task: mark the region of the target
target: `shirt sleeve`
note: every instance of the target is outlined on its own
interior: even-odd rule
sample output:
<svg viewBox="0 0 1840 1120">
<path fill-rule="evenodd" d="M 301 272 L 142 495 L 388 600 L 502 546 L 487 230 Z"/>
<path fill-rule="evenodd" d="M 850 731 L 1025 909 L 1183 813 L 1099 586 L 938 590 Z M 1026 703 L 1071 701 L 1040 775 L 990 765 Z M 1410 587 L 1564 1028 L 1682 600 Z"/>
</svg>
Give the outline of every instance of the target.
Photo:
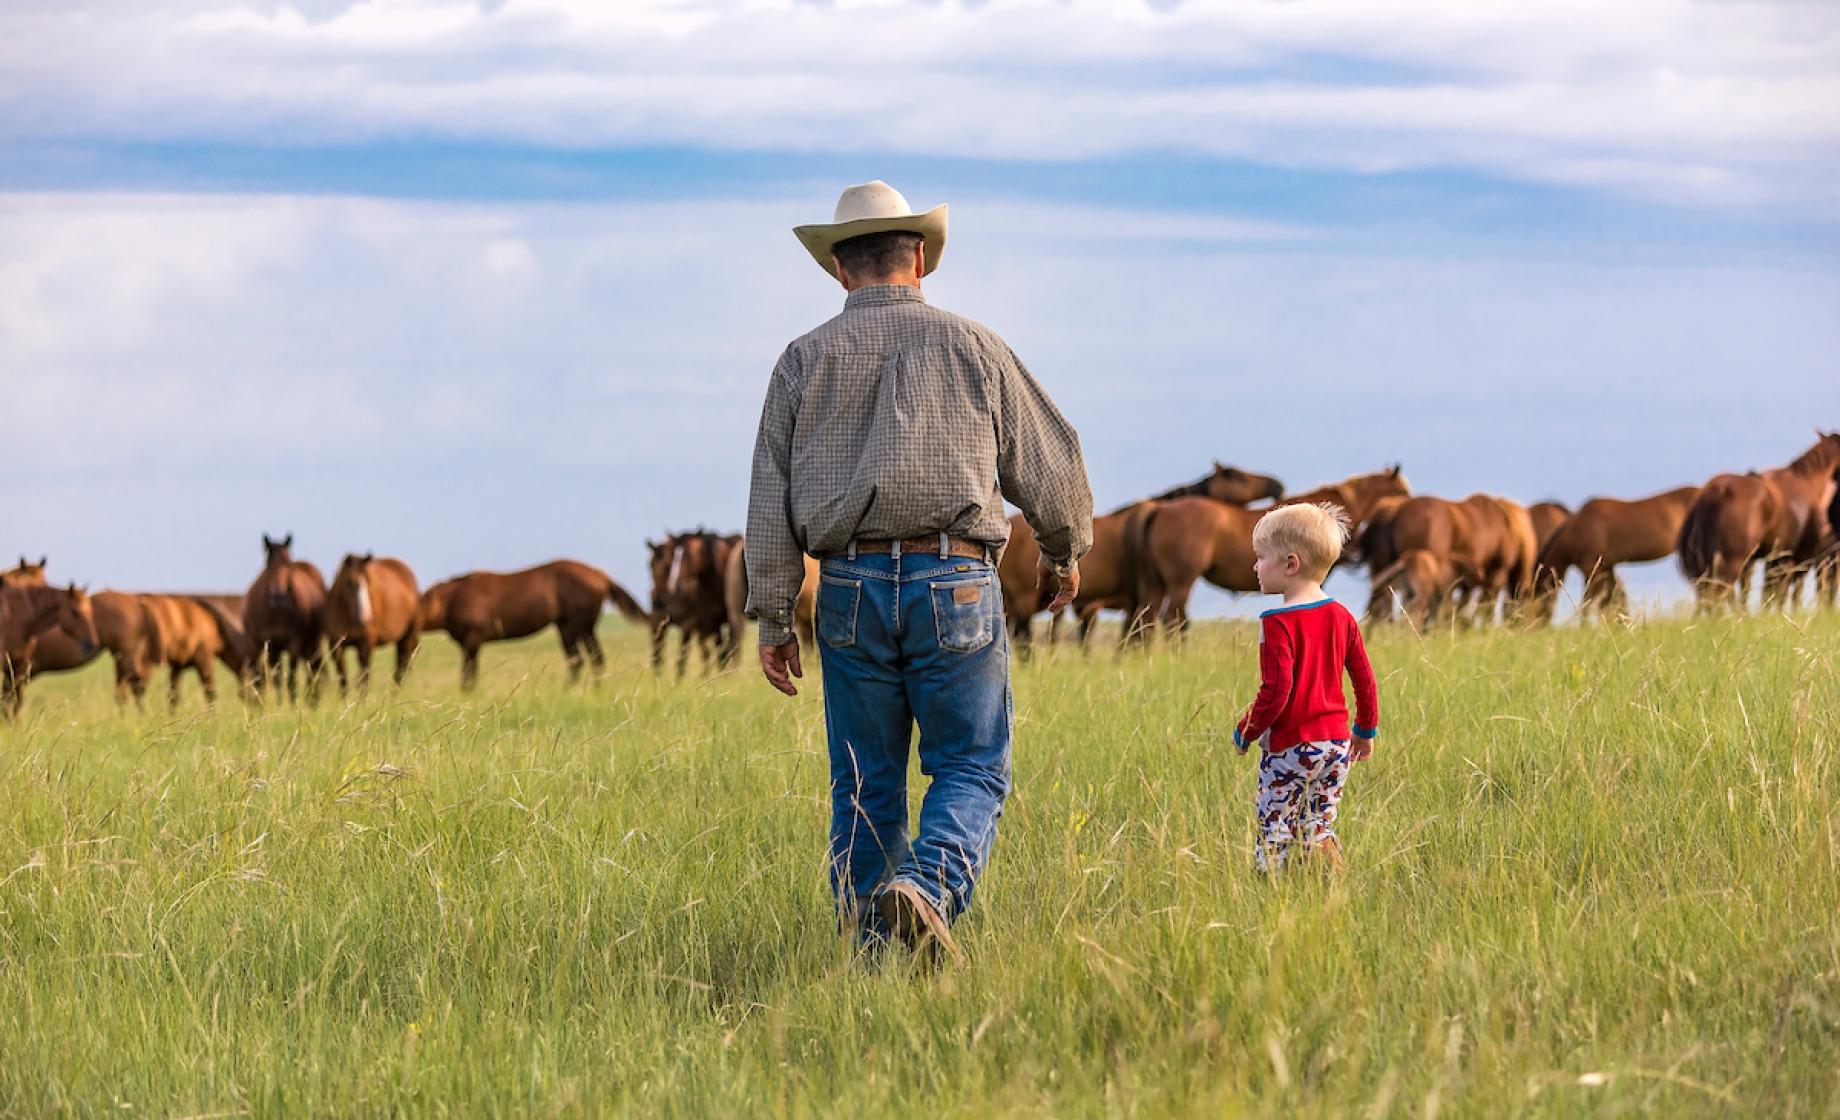
<svg viewBox="0 0 1840 1120">
<path fill-rule="evenodd" d="M 1063 575 L 1091 548 L 1093 501 L 1077 434 L 1033 376 L 1005 345 L 998 355 L 998 481 L 1004 496 L 1019 508 L 1037 538 L 1042 555 Z"/>
<path fill-rule="evenodd" d="M 762 645 L 779 645 L 791 640 L 793 607 L 803 578 L 802 550 L 796 539 L 790 506 L 789 463 L 796 418 L 795 404 L 786 377 L 793 359 L 790 348 L 777 363 L 767 389 L 752 464 L 745 558 L 749 591 L 746 614 L 759 620 L 759 640 Z"/>
<path fill-rule="evenodd" d="M 1352 731 L 1353 736 L 1365 739 L 1377 737 L 1379 715 L 1376 679 L 1367 654 L 1359 627 L 1350 619 L 1349 640 L 1345 658 L 1346 669 L 1355 690 L 1356 708 Z"/>
<path fill-rule="evenodd" d="M 1261 684 L 1253 706 L 1241 720 L 1235 732 L 1235 744 L 1242 747 L 1256 741 L 1268 731 L 1284 712 L 1290 698 L 1295 665 L 1295 653 L 1289 629 L 1277 620 L 1269 617 L 1261 620 L 1260 668 Z"/>
</svg>

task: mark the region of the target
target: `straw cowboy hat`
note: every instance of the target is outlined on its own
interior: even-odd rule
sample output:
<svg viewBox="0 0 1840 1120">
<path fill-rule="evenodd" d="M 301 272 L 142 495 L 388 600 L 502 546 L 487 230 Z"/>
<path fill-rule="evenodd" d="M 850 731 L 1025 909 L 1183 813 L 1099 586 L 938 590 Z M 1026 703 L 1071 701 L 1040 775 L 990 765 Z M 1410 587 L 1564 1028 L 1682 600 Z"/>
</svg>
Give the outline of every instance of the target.
<svg viewBox="0 0 1840 1120">
<path fill-rule="evenodd" d="M 851 238 L 885 232 L 910 232 L 922 237 L 924 244 L 924 276 L 937 269 L 945 244 L 947 228 L 947 206 L 942 204 L 924 213 L 915 214 L 902 194 L 880 180 L 846 188 L 838 200 L 832 224 L 795 226 L 794 233 L 820 266 L 835 278 L 836 268 L 832 253 L 836 245 Z"/>
</svg>

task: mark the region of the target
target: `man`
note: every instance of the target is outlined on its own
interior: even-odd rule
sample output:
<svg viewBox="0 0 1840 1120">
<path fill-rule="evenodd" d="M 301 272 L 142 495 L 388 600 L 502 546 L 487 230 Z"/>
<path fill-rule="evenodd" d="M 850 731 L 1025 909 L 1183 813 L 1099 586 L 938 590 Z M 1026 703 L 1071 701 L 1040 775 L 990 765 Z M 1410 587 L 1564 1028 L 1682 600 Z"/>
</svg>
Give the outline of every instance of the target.
<svg viewBox="0 0 1840 1120">
<path fill-rule="evenodd" d="M 813 258 L 849 292 L 841 314 L 788 346 L 770 377 L 753 463 L 746 557 L 750 590 L 748 614 L 760 620 L 761 666 L 770 684 L 792 697 L 803 668 L 790 625 L 806 552 L 821 560 L 817 623 L 831 772 L 831 878 L 843 924 L 869 945 L 893 938 L 934 959 L 959 956 L 949 926 L 965 909 L 987 859 L 1011 778 L 1009 652 L 994 561 L 1009 537 L 1004 498 L 1019 506 L 1036 535 L 1059 610 L 1078 592 L 1077 561 L 1091 544 L 1092 502 L 1077 435 L 1007 345 L 993 331 L 925 303 L 919 281 L 937 267 L 945 243 L 946 206 L 916 215 L 897 191 L 877 180 L 844 191 L 832 222 L 794 230 Z M 916 836 L 908 836 L 906 778 L 912 729 L 919 724 L 921 770 L 930 777 Z"/>
</svg>

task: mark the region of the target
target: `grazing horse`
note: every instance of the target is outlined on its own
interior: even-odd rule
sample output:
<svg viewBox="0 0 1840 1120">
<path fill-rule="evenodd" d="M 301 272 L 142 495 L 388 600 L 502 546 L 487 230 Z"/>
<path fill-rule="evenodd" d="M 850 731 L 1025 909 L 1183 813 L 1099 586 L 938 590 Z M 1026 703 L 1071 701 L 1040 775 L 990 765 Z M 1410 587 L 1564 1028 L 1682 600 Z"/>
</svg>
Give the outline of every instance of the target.
<svg viewBox="0 0 1840 1120">
<path fill-rule="evenodd" d="M 1616 564 L 1649 562 L 1663 559 L 1674 552 L 1680 528 L 1701 488 L 1689 485 L 1640 499 L 1592 498 L 1542 543 L 1537 557 L 1532 612 L 1535 620 L 1551 623 L 1561 589 L 1571 568 L 1577 567 L 1585 576 L 1584 594 L 1579 607 L 1611 616 L 1627 615 L 1627 595 L 1615 572 Z"/>
<path fill-rule="evenodd" d="M 355 649 L 358 667 L 357 688 L 361 693 L 368 688 L 373 655 L 378 646 L 395 644 L 396 652 L 393 680 L 400 687 L 419 647 L 421 629 L 420 590 L 412 570 L 403 561 L 393 558 L 376 558 L 373 553 L 345 555 L 328 592 L 323 615 L 329 653 L 343 694 L 348 685 L 345 661 L 346 648 Z"/>
<path fill-rule="evenodd" d="M 1159 621 L 1181 632 L 1188 626 L 1187 605 L 1195 584 L 1203 579 L 1229 592 L 1248 593 L 1257 592 L 1252 535 L 1255 525 L 1269 510 L 1253 510 L 1195 498 L 1180 498 L 1168 501 L 1148 502 L 1131 511 L 1124 534 L 1128 566 L 1136 575 L 1127 636 L 1150 621 Z M 1388 498 L 1409 495 L 1409 484 L 1398 464 L 1379 472 L 1355 477 L 1286 498 L 1272 508 L 1301 503 L 1332 503 L 1341 507 L 1354 525 L 1360 525 Z M 1359 558 L 1349 553 L 1344 560 L 1352 564 Z"/>
<path fill-rule="evenodd" d="M 601 570 L 579 562 L 560 560 L 514 573 L 473 572 L 434 585 L 422 597 L 422 624 L 425 631 L 445 631 L 460 645 L 463 655 L 461 683 L 468 690 L 477 683 L 479 651 L 486 642 L 527 637 L 553 624 L 559 632 L 571 680 L 580 678 L 584 649 L 597 677 L 604 669 L 605 659 L 596 631 L 604 602 L 609 602 L 631 621 L 650 630 L 653 622 L 633 597 Z"/>
<path fill-rule="evenodd" d="M 1537 544 L 1543 548 L 1552 536 L 1572 515 L 1572 511 L 1564 504 L 1555 500 L 1544 500 L 1528 506 L 1528 512 L 1534 528 Z"/>
<path fill-rule="evenodd" d="M 1442 607 L 1466 589 L 1480 584 L 1480 575 L 1466 558 L 1442 556 L 1425 549 L 1410 549 L 1389 566 L 1373 574 L 1370 596 L 1390 599 L 1397 597 L 1404 614 L 1414 627 L 1421 631 L 1437 621 Z"/>
<path fill-rule="evenodd" d="M 654 622 L 651 646 L 652 667 L 661 670 L 668 628 L 675 625 L 681 633 L 676 675 L 681 680 L 685 673 L 690 646 L 694 640 L 701 646 L 705 671 L 710 669 L 712 643 L 719 652 L 719 665 L 725 669 L 733 665 L 740 647 L 740 631 L 731 626 L 726 590 L 728 562 L 742 540 L 739 534 L 721 535 L 701 529 L 689 533 L 667 534 L 662 541 L 646 541 L 650 553 L 651 611 Z"/>
<path fill-rule="evenodd" d="M 740 537 L 729 554 L 725 578 L 725 603 L 730 631 L 736 636 L 737 642 L 745 634 L 747 619 L 746 610 L 749 592 L 745 558 L 745 537 Z M 813 647 L 815 602 L 820 568 L 818 561 L 809 556 L 803 556 L 804 574 L 793 612 L 793 631 L 802 648 L 808 651 Z"/>
<path fill-rule="evenodd" d="M 250 682 L 255 660 L 251 646 L 237 622 L 221 606 L 201 596 L 158 594 L 143 594 L 136 597 L 155 626 L 149 668 L 162 664 L 167 667 L 169 707 L 178 708 L 181 675 L 189 669 L 198 676 L 207 703 L 216 703 L 215 664 L 221 660 L 231 671 L 239 689 Z"/>
<path fill-rule="evenodd" d="M 1363 548 L 1375 571 L 1388 567 L 1410 549 L 1425 549 L 1440 557 L 1468 561 L 1478 576 L 1467 607 L 1472 621 L 1492 621 L 1496 602 L 1505 594 L 1511 606 L 1525 602 L 1530 591 L 1538 547 L 1532 520 L 1524 506 L 1503 497 L 1475 493 L 1459 501 L 1430 497 L 1412 497 L 1391 510 L 1380 531 L 1363 533 Z M 1383 609 L 1370 612 L 1370 619 L 1384 618 Z M 1385 596 L 1374 596 L 1369 604 L 1385 601 Z"/>
<path fill-rule="evenodd" d="M 1719 474 L 1708 481 L 1690 507 L 1678 533 L 1678 559 L 1682 572 L 1694 587 L 1702 614 L 1722 605 L 1739 606 L 1753 567 L 1760 561 L 1764 567 L 1764 604 L 1781 606 L 1793 602 L 1801 577 L 1819 561 L 1830 538 L 1823 512 L 1832 500 L 1833 476 L 1840 461 L 1840 433 L 1820 433 L 1818 442 L 1789 465 L 1751 474 Z"/>
<path fill-rule="evenodd" d="M 1079 641 L 1085 643 L 1101 609 L 1127 609 L 1131 605 L 1136 574 L 1125 566 L 1124 529 L 1129 513 L 1143 503 L 1134 502 L 1093 520 L 1093 548 L 1079 561 L 1081 588 L 1072 610 L 1079 621 Z M 1000 559 L 998 577 L 1013 642 L 1019 654 L 1026 656 L 1032 643 L 1031 618 L 1045 609 L 1053 596 L 1041 574 L 1041 554 L 1033 533 L 1022 514 L 1012 515 L 1009 542 Z M 1184 497 L 1202 497 L 1241 507 L 1258 500 L 1282 498 L 1284 487 L 1279 479 L 1214 462 L 1211 473 L 1195 482 L 1170 489 L 1146 501 L 1169 500 Z"/>
<path fill-rule="evenodd" d="M 39 643 L 53 634 L 62 636 L 87 659 L 95 657 L 99 645 L 89 596 L 74 584 L 63 590 L 42 585 L 14 585 L 10 576 L 0 576 L 0 719 L 15 719 L 22 707 L 24 687 L 35 671 L 35 656 Z"/>
<path fill-rule="evenodd" d="M 279 687 L 283 658 L 287 658 L 286 685 L 290 701 L 298 696 L 298 671 L 303 661 L 308 669 L 307 702 L 317 701 L 322 654 L 323 616 L 327 589 L 320 571 L 311 563 L 291 559 L 292 533 L 279 542 L 264 535 L 265 567 L 247 591 L 243 603 L 243 629 L 258 656 L 255 679 L 257 692 L 265 691 L 271 683 Z"/>
</svg>

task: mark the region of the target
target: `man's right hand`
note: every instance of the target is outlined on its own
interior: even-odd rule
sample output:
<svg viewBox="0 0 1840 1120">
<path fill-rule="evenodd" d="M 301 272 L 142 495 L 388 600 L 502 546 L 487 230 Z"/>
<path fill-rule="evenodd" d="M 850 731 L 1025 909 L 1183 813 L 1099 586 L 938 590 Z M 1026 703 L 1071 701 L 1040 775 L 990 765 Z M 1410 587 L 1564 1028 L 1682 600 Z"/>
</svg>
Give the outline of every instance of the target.
<svg viewBox="0 0 1840 1120">
<path fill-rule="evenodd" d="M 764 644 L 759 647 L 759 658 L 763 674 L 771 685 L 788 696 L 796 696 L 799 690 L 792 682 L 793 678 L 803 679 L 799 644 L 796 638 L 781 645 L 770 645 Z"/>
<path fill-rule="evenodd" d="M 1065 577 L 1060 576 L 1044 564 L 1040 571 L 1040 577 L 1055 587 L 1055 595 L 1046 609 L 1050 615 L 1057 613 L 1072 602 L 1077 597 L 1080 585 L 1080 573 L 1077 565 L 1071 568 Z"/>
</svg>

